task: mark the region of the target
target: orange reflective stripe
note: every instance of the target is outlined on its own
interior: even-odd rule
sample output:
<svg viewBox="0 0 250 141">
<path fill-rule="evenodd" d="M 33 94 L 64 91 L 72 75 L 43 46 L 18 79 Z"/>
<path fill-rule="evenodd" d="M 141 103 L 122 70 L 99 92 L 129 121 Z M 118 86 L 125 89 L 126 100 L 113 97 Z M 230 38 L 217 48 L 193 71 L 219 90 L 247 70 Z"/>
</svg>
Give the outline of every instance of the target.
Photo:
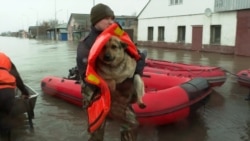
<svg viewBox="0 0 250 141">
<path fill-rule="evenodd" d="M 120 28 L 120 27 L 116 27 L 114 31 L 115 34 L 119 36 L 122 36 L 124 32 L 125 31 Z"/>
<path fill-rule="evenodd" d="M 87 81 L 90 82 L 91 82 L 91 84 L 99 85 L 100 83 L 100 79 L 98 78 L 99 77 L 93 74 L 89 74 L 87 77 Z"/>
</svg>

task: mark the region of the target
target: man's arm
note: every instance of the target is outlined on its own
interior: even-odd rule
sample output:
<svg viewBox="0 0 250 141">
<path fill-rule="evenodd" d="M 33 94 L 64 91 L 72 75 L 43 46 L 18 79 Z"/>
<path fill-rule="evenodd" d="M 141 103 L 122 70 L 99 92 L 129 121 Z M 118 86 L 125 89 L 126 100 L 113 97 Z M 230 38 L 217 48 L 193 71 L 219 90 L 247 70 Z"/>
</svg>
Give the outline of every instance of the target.
<svg viewBox="0 0 250 141">
<path fill-rule="evenodd" d="M 80 42 L 77 49 L 77 53 L 76 62 L 77 66 L 80 76 L 84 82 L 84 80 L 87 67 L 88 59 L 89 52 L 90 50 L 85 46 L 83 42 Z"/>
<path fill-rule="evenodd" d="M 22 94 L 23 95 L 27 95 L 28 97 L 29 93 L 24 84 L 22 79 L 19 74 L 14 64 L 11 62 L 12 67 L 11 68 L 10 73 L 14 76 L 16 80 L 16 84 L 19 89 L 21 90 Z"/>
</svg>

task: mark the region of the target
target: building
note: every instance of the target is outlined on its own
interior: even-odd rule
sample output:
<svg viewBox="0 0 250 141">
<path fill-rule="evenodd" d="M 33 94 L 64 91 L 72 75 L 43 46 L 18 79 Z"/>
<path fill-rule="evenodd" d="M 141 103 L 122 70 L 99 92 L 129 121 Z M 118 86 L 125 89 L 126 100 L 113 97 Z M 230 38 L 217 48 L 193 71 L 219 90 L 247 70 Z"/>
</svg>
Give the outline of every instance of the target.
<svg viewBox="0 0 250 141">
<path fill-rule="evenodd" d="M 73 40 L 77 41 L 86 37 L 90 31 L 91 26 L 90 15 L 91 14 L 82 14 L 72 13 L 69 19 L 67 27 L 68 33 L 68 40 Z M 137 20 L 136 16 L 116 16 L 115 19 L 129 35 L 133 41 L 137 39 Z"/>
<path fill-rule="evenodd" d="M 69 19 L 67 26 L 68 36 L 68 40 L 75 40 L 77 41 L 81 39 L 82 38 L 86 37 L 90 30 L 91 24 L 90 19 L 90 15 L 88 14 L 82 14 L 72 13 Z"/>
<path fill-rule="evenodd" d="M 28 29 L 28 36 L 29 34 L 28 38 L 38 38 L 39 32 L 39 26 L 30 26 Z"/>
<path fill-rule="evenodd" d="M 60 40 L 65 41 L 69 39 L 67 39 L 68 37 L 67 28 L 67 24 L 65 23 L 63 24 L 58 24 L 55 26 L 51 28 L 47 29 L 47 38 L 53 40 Z"/>
<path fill-rule="evenodd" d="M 137 17 L 135 16 L 116 16 L 115 19 L 115 21 L 119 23 L 123 29 L 127 32 L 131 39 L 135 42 L 137 41 Z"/>
<path fill-rule="evenodd" d="M 19 30 L 17 33 L 17 37 L 22 38 L 28 38 L 28 33 L 24 30 Z"/>
<path fill-rule="evenodd" d="M 249 56 L 250 56 L 250 39 L 249 41 L 250 33 L 250 0 L 204 0 L 200 1 L 194 0 L 168 0 L 164 1 L 160 0 L 150 0 L 138 16 L 138 39 L 137 43 L 140 45 L 170 48 L 212 52 Z"/>
</svg>

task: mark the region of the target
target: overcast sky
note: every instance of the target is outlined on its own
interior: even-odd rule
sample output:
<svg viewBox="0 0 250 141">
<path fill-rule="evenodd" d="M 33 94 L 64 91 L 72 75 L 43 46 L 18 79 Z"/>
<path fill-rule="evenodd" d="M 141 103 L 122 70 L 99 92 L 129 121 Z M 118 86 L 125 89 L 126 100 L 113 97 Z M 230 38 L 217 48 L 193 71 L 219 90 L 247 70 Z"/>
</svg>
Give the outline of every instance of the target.
<svg viewBox="0 0 250 141">
<path fill-rule="evenodd" d="M 69 17 L 71 13 L 78 13 L 89 14 L 91 8 L 94 4 L 103 3 L 109 5 L 116 15 L 137 15 L 142 9 L 149 0 L 6 0 L 0 4 L 0 16 L 1 20 L 0 29 L 0 33 L 10 31 L 14 32 L 20 30 L 18 29 L 23 29 L 27 31 L 28 26 L 35 26 L 37 21 L 39 22 L 51 20 L 56 18 L 60 23 L 67 22 Z"/>
</svg>

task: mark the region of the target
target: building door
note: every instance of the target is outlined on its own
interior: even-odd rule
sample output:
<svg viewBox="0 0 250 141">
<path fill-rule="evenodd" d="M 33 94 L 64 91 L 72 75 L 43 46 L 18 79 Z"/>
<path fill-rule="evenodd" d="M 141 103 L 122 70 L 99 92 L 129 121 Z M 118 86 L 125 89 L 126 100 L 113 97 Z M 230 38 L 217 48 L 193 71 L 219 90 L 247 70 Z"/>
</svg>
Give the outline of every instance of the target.
<svg viewBox="0 0 250 141">
<path fill-rule="evenodd" d="M 192 27 L 192 50 L 200 51 L 202 48 L 202 35 L 203 27 L 199 25 L 197 26 L 198 25 Z"/>
<path fill-rule="evenodd" d="M 237 26 L 236 37 L 235 50 L 235 54 L 237 55 L 250 56 L 250 10 L 242 10 L 237 12 Z"/>
</svg>

